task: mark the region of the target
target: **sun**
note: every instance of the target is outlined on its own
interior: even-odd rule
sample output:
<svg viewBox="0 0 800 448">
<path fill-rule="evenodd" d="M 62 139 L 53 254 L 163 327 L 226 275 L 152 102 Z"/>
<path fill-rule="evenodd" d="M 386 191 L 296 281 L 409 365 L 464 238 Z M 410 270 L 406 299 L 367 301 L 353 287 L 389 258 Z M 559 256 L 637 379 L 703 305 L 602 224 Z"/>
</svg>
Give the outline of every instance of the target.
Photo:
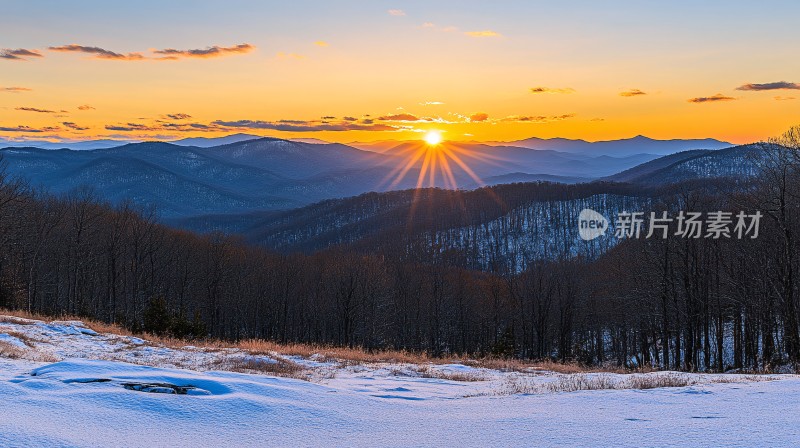
<svg viewBox="0 0 800 448">
<path fill-rule="evenodd" d="M 424 141 L 431 146 L 435 146 L 442 142 L 442 137 L 439 131 L 432 130 L 427 132 L 424 137 Z"/>
</svg>

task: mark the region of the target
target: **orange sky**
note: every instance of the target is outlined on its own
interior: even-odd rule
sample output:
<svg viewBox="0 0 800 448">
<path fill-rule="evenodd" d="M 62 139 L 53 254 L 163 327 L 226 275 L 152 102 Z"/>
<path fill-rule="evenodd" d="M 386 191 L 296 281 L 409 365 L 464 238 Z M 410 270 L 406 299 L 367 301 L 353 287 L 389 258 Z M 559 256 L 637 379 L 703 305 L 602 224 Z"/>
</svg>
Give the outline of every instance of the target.
<svg viewBox="0 0 800 448">
<path fill-rule="evenodd" d="M 727 2 L 614 3 L 613 7 L 588 1 L 566 6 L 513 2 L 491 5 L 475 2 L 342 2 L 337 4 L 303 1 L 290 5 L 265 7 L 263 2 L 233 2 L 222 12 L 210 2 L 151 3 L 103 8 L 101 2 L 84 1 L 76 7 L 33 1 L 7 7 L 0 21 L 0 134 L 5 139 L 170 139 L 241 132 L 287 138 L 303 137 L 342 142 L 421 138 L 421 132 L 437 128 L 449 140 L 515 140 L 534 136 L 602 140 L 644 135 L 655 138 L 713 138 L 742 143 L 768 138 L 800 122 L 800 62 L 795 54 L 800 32 L 793 22 L 800 8 L 790 1 L 764 12 Z M 158 5 L 159 15 L 147 13 Z"/>
</svg>

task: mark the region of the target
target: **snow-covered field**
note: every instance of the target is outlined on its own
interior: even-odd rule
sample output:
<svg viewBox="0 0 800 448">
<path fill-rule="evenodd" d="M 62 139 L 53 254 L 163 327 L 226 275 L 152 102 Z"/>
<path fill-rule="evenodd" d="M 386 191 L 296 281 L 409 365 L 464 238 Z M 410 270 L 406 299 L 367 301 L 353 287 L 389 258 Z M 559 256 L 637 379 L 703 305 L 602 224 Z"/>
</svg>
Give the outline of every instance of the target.
<svg viewBox="0 0 800 448">
<path fill-rule="evenodd" d="M 356 364 L 325 359 L 252 354 L 236 349 L 170 348 L 132 337 L 97 333 L 78 322 L 45 322 L 0 316 L 0 447 L 63 446 L 237 446 L 641 446 L 800 446 L 800 378 L 794 375 L 754 376 L 662 373 L 626 375 L 600 373 L 568 375 L 545 371 L 505 372 L 456 364 Z M 304 368 L 291 378 L 270 376 L 241 366 L 255 367 L 288 359 Z M 636 389 L 659 378 L 690 384 L 683 387 Z M 604 390 L 576 390 L 597 387 Z"/>
</svg>

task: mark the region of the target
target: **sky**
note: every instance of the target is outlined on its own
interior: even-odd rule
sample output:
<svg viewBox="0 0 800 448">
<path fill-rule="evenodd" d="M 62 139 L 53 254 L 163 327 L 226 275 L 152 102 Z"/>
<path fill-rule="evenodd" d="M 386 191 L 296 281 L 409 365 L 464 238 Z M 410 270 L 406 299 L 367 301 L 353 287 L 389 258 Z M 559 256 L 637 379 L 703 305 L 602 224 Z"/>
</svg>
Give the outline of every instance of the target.
<svg viewBox="0 0 800 448">
<path fill-rule="evenodd" d="M 753 2 L 735 1 L 575 1 L 569 2 L 487 1 L 202 1 L 72 2 L 27 0 L 3 2 L 0 17 L 0 138 L 17 140 L 160 139 L 215 137 L 239 132 L 285 138 L 315 138 L 338 142 L 420 139 L 429 130 L 439 130 L 447 141 L 510 141 L 532 137 L 607 140 L 643 135 L 654 138 L 713 138 L 743 144 L 775 136 L 800 123 L 800 60 L 798 56 L 800 3 L 792 1 Z"/>
</svg>

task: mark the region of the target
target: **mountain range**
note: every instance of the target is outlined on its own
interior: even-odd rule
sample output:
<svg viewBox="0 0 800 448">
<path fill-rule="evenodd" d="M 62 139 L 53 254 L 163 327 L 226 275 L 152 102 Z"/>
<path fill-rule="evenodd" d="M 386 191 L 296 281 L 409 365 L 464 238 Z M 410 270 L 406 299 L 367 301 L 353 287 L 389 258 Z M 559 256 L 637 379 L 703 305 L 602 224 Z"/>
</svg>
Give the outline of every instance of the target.
<svg viewBox="0 0 800 448">
<path fill-rule="evenodd" d="M 128 199 L 141 206 L 156 208 L 163 219 L 172 220 L 208 215 L 241 215 L 256 212 L 293 209 L 323 200 L 354 196 L 367 192 L 380 192 L 414 188 L 418 185 L 470 189 L 485 185 L 543 181 L 569 184 L 601 179 L 629 182 L 640 178 L 659 179 L 651 174 L 682 161 L 684 169 L 693 159 L 694 171 L 687 167 L 682 176 L 699 175 L 698 167 L 725 153 L 714 149 L 731 145 L 714 140 L 655 140 L 642 137 L 611 142 L 591 142 L 561 139 L 527 139 L 513 144 L 443 143 L 435 158 L 440 162 L 435 168 L 425 162 L 426 147 L 416 142 L 387 142 L 359 147 L 310 139 L 300 141 L 236 134 L 219 138 L 193 138 L 170 142 L 127 143 L 110 147 L 111 141 L 105 140 L 70 144 L 71 148 L 57 149 L 43 143 L 24 147 L 7 147 L 0 151 L 9 173 L 26 179 L 35 187 L 61 195 L 85 186 L 92 188 L 98 196 L 113 203 Z M 435 182 L 429 182 L 432 168 L 436 174 Z M 521 145 L 550 146 L 535 149 Z M 443 155 L 450 169 L 444 170 Z M 669 179 L 670 173 L 661 173 L 662 178 Z"/>
</svg>

